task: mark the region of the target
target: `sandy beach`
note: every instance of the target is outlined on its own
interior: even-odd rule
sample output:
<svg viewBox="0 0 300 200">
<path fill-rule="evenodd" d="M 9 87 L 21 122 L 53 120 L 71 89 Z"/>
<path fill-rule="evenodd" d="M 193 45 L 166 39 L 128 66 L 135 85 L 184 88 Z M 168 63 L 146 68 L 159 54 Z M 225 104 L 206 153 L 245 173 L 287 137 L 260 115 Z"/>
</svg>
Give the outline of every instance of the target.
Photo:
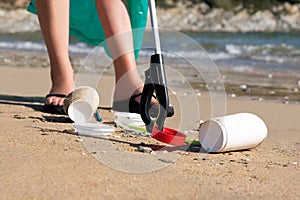
<svg viewBox="0 0 300 200">
<path fill-rule="evenodd" d="M 65 116 L 52 115 L 41 112 L 44 97 L 50 87 L 49 74 L 49 68 L 27 68 L 1 67 L 0 80 L 0 124 L 1 128 L 0 141 L 0 199 L 7 199 L 280 199 L 298 199 L 300 195 L 300 125 L 299 120 L 300 106 L 263 101 L 256 101 L 245 98 L 227 98 L 227 114 L 242 112 L 249 112 L 254 113 L 261 117 L 267 125 L 269 130 L 267 139 L 257 148 L 250 150 L 213 154 L 183 149 L 178 149 L 170 152 L 166 151 L 151 154 L 135 151 L 136 147 L 143 142 L 147 144 L 159 144 L 155 140 L 117 129 L 114 135 L 112 145 L 116 147 L 115 161 L 116 167 L 112 167 L 104 161 L 105 155 L 110 153 L 110 149 L 105 149 L 103 140 L 94 138 L 80 137 L 71 131 L 72 122 Z M 110 103 L 109 87 L 113 81 L 113 77 L 107 76 L 102 79 L 100 95 L 101 99 L 101 106 L 107 107 Z M 210 98 L 205 93 L 197 98 L 201 107 L 201 119 L 206 120 L 209 116 Z M 106 110 L 100 109 L 105 123 L 113 124 L 112 113 Z M 117 168 L 131 162 L 131 168 Z M 140 165 L 145 166 L 145 172 L 140 168 L 133 168 Z M 139 157 L 143 159 L 143 163 L 132 164 L 139 160 Z M 160 156 L 166 156 L 166 159 L 155 159 Z M 167 122 L 173 124 L 172 119 Z M 107 91 L 101 90 L 108 87 Z"/>
<path fill-rule="evenodd" d="M 113 135 L 102 137 L 87 137 L 78 135 L 72 127 L 72 121 L 65 115 L 53 115 L 42 112 L 45 97 L 51 87 L 49 61 L 41 34 L 37 17 L 26 11 L 27 0 L 6 0 L 1 2 L 0 17 L 0 193 L 0 199 L 142 199 L 231 199 L 300 199 L 300 125 L 299 121 L 300 107 L 300 56 L 299 29 L 300 4 L 286 3 L 259 10 L 247 9 L 241 5 L 231 9 L 212 7 L 204 2 L 194 5 L 187 3 L 177 2 L 175 6 L 168 9 L 158 7 L 158 20 L 160 28 L 171 28 L 161 35 L 161 41 L 164 48 L 166 72 L 174 74 L 167 77 L 171 103 L 175 108 L 175 116 L 167 120 L 165 125 L 185 133 L 191 139 L 198 140 L 199 124 L 217 114 L 223 112 L 227 115 L 244 112 L 253 113 L 263 119 L 268 128 L 268 137 L 255 149 L 216 153 L 207 153 L 198 145 L 187 145 L 176 147 L 159 142 L 146 135 L 129 131 L 117 126 L 111 106 L 114 87 L 113 69 L 110 59 L 105 60 L 104 50 L 96 51 L 71 36 L 69 50 L 73 67 L 76 73 L 76 86 L 88 85 L 96 88 L 100 96 L 100 104 L 98 109 L 103 119 L 103 124 L 115 127 Z M 152 42 L 152 33 L 148 30 L 145 35 L 138 62 L 139 71 L 148 66 L 149 52 Z M 220 75 L 213 73 L 211 77 L 208 72 L 214 68 L 215 64 Z M 213 96 L 223 92 L 227 91 L 227 96 Z M 217 84 L 220 80 L 225 84 L 225 89 Z M 98 75 L 105 69 L 103 77 Z M 187 31 L 182 34 L 176 31 Z M 207 92 L 208 87 L 212 93 Z"/>
</svg>

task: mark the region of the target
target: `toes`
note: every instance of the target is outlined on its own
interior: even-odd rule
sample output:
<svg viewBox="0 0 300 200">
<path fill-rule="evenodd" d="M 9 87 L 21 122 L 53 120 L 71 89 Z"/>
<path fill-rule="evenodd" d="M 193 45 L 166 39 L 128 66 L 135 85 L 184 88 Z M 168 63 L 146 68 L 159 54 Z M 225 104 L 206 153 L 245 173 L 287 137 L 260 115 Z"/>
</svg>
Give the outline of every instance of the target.
<svg viewBox="0 0 300 200">
<path fill-rule="evenodd" d="M 62 106 L 63 106 L 63 105 L 65 98 L 59 98 L 58 100 L 58 104 L 56 105 Z"/>
<path fill-rule="evenodd" d="M 52 103 L 50 104 L 57 106 L 55 105 L 59 105 L 58 102 L 59 102 L 59 98 L 57 97 L 55 98 L 54 96 L 52 99 Z"/>
<path fill-rule="evenodd" d="M 48 104 L 52 104 L 53 103 L 53 99 L 51 97 L 47 97 L 49 98 L 46 98 L 46 102 L 44 103 Z"/>
<path fill-rule="evenodd" d="M 48 97 L 46 100 L 46 104 L 56 105 L 54 106 L 58 105 L 59 106 L 63 106 L 63 103 L 65 98 L 57 97 Z"/>
</svg>

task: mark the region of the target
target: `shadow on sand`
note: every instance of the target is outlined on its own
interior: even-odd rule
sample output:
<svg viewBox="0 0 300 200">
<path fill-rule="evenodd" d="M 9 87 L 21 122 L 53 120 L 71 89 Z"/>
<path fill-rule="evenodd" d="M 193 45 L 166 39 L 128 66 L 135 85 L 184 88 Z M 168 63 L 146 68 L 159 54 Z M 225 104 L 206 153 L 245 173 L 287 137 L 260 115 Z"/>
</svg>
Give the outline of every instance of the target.
<svg viewBox="0 0 300 200">
<path fill-rule="evenodd" d="M 2 104 L 11 105 L 15 105 L 28 107 L 36 111 L 40 112 L 44 112 L 44 107 L 43 105 L 45 101 L 45 97 L 32 97 L 28 96 L 24 97 L 25 96 L 6 95 L 0 94 L 0 105 Z M 70 123 L 73 121 L 70 119 L 65 115 L 43 115 L 43 120 L 48 121 L 46 122 L 65 123 Z M 32 118 L 32 115 L 31 117 L 28 118 Z"/>
<path fill-rule="evenodd" d="M 43 105 L 42 105 L 45 100 L 45 97 L 29 97 L 10 95 L 6 95 L 0 94 L 0 104 L 15 105 L 19 105 L 29 107 L 37 111 L 43 112 Z"/>
</svg>

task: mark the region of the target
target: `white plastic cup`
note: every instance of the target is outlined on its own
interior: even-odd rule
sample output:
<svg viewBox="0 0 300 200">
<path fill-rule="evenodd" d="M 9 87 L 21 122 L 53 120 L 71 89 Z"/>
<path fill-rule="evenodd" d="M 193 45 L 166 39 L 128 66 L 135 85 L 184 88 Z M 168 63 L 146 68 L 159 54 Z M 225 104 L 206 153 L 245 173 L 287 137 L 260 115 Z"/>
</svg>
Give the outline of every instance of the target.
<svg viewBox="0 0 300 200">
<path fill-rule="evenodd" d="M 261 144 L 263 140 L 267 137 L 267 127 L 263 120 L 257 116 L 253 114 L 249 113 L 240 113 L 216 118 L 206 121 L 200 125 L 199 135 L 199 139 L 202 147 L 209 152 L 222 152 L 254 148 Z"/>
<path fill-rule="evenodd" d="M 70 119 L 74 121 L 76 123 L 85 123 L 92 119 L 92 118 L 96 112 L 97 109 L 99 104 L 99 97 L 98 92 L 93 88 L 88 86 L 84 86 L 76 89 L 68 95 L 66 99 L 64 101 L 64 108 Z"/>
</svg>

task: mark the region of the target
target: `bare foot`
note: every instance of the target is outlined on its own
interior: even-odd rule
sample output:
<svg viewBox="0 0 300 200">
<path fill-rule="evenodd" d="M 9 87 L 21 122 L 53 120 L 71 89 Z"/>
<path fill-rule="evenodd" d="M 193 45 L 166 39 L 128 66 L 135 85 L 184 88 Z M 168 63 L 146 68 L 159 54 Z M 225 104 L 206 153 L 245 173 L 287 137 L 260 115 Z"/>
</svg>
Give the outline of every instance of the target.
<svg viewBox="0 0 300 200">
<path fill-rule="evenodd" d="M 114 101 L 121 101 L 130 99 L 131 96 L 142 93 L 143 89 L 143 84 L 144 84 L 137 72 L 136 70 L 132 70 L 128 72 L 116 81 L 116 83 L 114 95 Z M 158 104 L 157 100 L 154 98 L 152 98 L 151 103 L 151 105 L 156 104 Z M 140 95 L 135 98 L 136 103 L 137 102 L 140 103 L 141 99 L 141 95 Z"/>
<path fill-rule="evenodd" d="M 74 83 L 73 74 L 73 70 L 69 70 L 69 72 L 63 73 L 61 73 L 55 76 L 56 75 L 51 74 L 52 80 L 52 86 L 50 91 L 49 94 L 60 94 L 67 95 L 74 90 Z M 47 98 L 45 103 L 55 105 L 62 106 L 65 98 L 64 98 L 52 96 Z"/>
<path fill-rule="evenodd" d="M 61 87 L 52 87 L 49 93 L 50 94 L 62 94 L 67 96 L 70 92 L 72 92 L 74 88 L 73 85 L 74 84 L 68 84 L 62 83 Z M 65 98 L 53 96 L 51 96 L 46 99 L 46 104 L 50 104 L 55 105 L 62 106 L 65 99 Z"/>
</svg>

